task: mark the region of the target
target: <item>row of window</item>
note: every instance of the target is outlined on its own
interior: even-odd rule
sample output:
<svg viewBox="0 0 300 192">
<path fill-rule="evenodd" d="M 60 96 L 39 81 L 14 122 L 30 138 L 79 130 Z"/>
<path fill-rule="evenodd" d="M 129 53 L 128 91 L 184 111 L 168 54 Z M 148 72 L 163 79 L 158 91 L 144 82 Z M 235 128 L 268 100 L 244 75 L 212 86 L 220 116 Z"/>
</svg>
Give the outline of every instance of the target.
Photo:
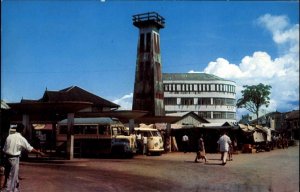
<svg viewBox="0 0 300 192">
<path fill-rule="evenodd" d="M 220 105 L 235 106 L 235 99 L 227 98 L 207 98 L 203 97 L 205 98 L 179 98 L 179 103 L 177 103 L 177 98 L 164 98 L 164 105 Z"/>
<path fill-rule="evenodd" d="M 204 112 L 200 112 L 197 114 L 201 117 L 202 117 L 206 119 L 235 119 L 235 113 L 233 112 L 229 112 L 213 111 L 206 111 Z"/>
<path fill-rule="evenodd" d="M 232 112 L 227 112 L 211 111 L 206 111 L 202 112 L 198 112 L 198 115 L 203 118 L 206 119 L 235 119 L 236 113 Z M 172 113 L 176 113 L 174 112 L 169 112 Z"/>
<path fill-rule="evenodd" d="M 235 119 L 235 113 L 231 112 L 213 112 L 213 119 Z"/>
<path fill-rule="evenodd" d="M 178 91 L 187 92 L 224 92 L 235 93 L 235 86 L 227 84 L 175 84 L 171 83 L 173 84 L 164 84 L 164 91 L 173 92 L 180 92 Z"/>
<path fill-rule="evenodd" d="M 205 119 L 235 119 L 236 113 L 232 112 L 215 111 L 198 111 L 198 114 L 199 116 L 204 118 Z M 169 113 L 174 113 L 177 111 L 169 111 Z"/>
<path fill-rule="evenodd" d="M 109 135 L 113 134 L 114 135 L 121 134 L 122 130 L 123 132 L 123 127 L 115 127 L 111 128 L 110 126 L 106 125 L 74 125 L 73 128 L 73 132 L 74 134 L 93 135 L 97 134 L 98 135 Z M 68 130 L 68 127 L 64 125 L 59 127 L 59 134 L 67 134 Z M 112 130 L 112 134 L 111 132 Z"/>
</svg>

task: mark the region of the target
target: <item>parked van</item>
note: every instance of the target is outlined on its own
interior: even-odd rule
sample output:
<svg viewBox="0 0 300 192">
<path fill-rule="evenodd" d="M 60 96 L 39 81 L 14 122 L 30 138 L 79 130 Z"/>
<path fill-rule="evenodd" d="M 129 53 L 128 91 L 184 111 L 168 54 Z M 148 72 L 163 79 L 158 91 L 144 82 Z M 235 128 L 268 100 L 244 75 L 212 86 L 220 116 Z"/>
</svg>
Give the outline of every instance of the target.
<svg viewBox="0 0 300 192">
<path fill-rule="evenodd" d="M 161 154 L 164 150 L 164 146 L 162 137 L 160 133 L 157 129 L 153 128 L 137 127 L 135 128 L 134 129 L 134 134 L 136 135 L 140 133 L 142 138 L 145 137 L 147 138 L 147 147 L 146 152 L 150 154 L 157 154 L 161 155 Z"/>
</svg>

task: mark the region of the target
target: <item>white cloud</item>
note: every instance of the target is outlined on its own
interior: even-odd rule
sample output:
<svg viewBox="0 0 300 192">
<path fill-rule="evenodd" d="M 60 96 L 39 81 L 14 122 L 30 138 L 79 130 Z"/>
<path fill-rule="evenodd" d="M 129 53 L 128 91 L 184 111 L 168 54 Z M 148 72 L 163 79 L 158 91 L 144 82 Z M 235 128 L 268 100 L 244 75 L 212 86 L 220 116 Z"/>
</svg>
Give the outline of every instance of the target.
<svg viewBox="0 0 300 192">
<path fill-rule="evenodd" d="M 191 70 L 187 73 L 203 73 L 203 72 Z"/>
<path fill-rule="evenodd" d="M 239 78 L 243 76 L 243 74 L 239 67 L 233 64 L 230 64 L 226 59 L 222 58 L 218 58 L 216 61 L 210 62 L 203 72 L 208 73 L 212 73 L 218 76 L 225 78 Z"/>
<path fill-rule="evenodd" d="M 130 110 L 132 109 L 132 105 L 133 93 L 131 93 L 126 95 L 125 95 L 120 98 L 113 101 L 113 103 L 115 103 L 121 106 L 120 109 L 121 110 Z"/>
<path fill-rule="evenodd" d="M 279 16 L 274 16 L 269 14 L 265 14 L 257 19 L 257 22 L 269 30 L 274 32 L 283 30 L 289 25 L 289 21 L 288 17 L 283 15 Z"/>
<path fill-rule="evenodd" d="M 245 56 L 239 64 L 232 64 L 227 60 L 223 58 L 219 58 L 215 61 L 210 62 L 203 72 L 214 74 L 221 77 L 233 80 L 237 83 L 237 98 L 241 97 L 242 85 L 252 85 L 260 83 L 272 85 L 271 96 L 271 100 L 267 111 L 284 111 L 296 109 L 299 109 L 299 29 L 299 24 L 291 25 L 287 17 L 285 16 L 274 16 L 267 14 L 258 18 L 257 22 L 271 33 L 274 41 L 278 46 L 280 53 L 278 58 L 272 59 L 268 53 L 260 51 L 256 51 L 250 56 Z M 244 110 L 238 110 L 238 113 L 244 112 Z"/>
<path fill-rule="evenodd" d="M 290 43 L 293 45 L 293 49 L 295 45 L 299 44 L 299 24 L 297 24 L 293 26 L 290 25 L 288 17 L 284 16 L 273 16 L 269 14 L 265 14 L 257 19 L 258 23 L 264 27 L 272 33 L 274 42 L 279 44 Z"/>
</svg>

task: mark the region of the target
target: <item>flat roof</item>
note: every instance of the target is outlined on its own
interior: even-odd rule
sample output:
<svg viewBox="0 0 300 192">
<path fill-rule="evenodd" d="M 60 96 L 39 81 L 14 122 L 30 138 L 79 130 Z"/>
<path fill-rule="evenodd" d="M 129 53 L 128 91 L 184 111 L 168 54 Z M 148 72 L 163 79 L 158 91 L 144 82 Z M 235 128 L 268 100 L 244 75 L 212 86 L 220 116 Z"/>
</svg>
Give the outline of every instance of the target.
<svg viewBox="0 0 300 192">
<path fill-rule="evenodd" d="M 195 80 L 200 81 L 229 81 L 233 82 L 235 81 L 228 80 L 211 74 L 203 73 L 164 73 L 162 74 L 163 78 L 163 81 L 169 81 L 167 80 L 174 81 L 191 81 Z"/>
<path fill-rule="evenodd" d="M 92 118 L 74 118 L 74 125 L 83 124 L 101 124 L 105 125 L 116 124 L 121 124 L 121 123 L 117 118 L 103 117 L 94 117 Z M 68 119 L 65 119 L 60 121 L 57 123 L 61 125 L 66 125 L 68 123 Z"/>
</svg>

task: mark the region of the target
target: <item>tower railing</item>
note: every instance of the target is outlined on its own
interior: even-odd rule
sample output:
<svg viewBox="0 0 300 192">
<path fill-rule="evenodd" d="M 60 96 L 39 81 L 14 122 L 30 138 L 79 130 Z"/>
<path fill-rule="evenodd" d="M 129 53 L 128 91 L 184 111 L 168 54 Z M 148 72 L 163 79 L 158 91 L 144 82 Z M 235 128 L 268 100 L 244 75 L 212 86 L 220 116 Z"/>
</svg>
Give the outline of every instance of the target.
<svg viewBox="0 0 300 192">
<path fill-rule="evenodd" d="M 165 19 L 157 13 L 155 12 L 150 12 L 141 14 L 133 15 L 133 24 L 135 24 L 139 22 L 141 22 L 154 21 L 163 26 L 165 23 Z"/>
</svg>

